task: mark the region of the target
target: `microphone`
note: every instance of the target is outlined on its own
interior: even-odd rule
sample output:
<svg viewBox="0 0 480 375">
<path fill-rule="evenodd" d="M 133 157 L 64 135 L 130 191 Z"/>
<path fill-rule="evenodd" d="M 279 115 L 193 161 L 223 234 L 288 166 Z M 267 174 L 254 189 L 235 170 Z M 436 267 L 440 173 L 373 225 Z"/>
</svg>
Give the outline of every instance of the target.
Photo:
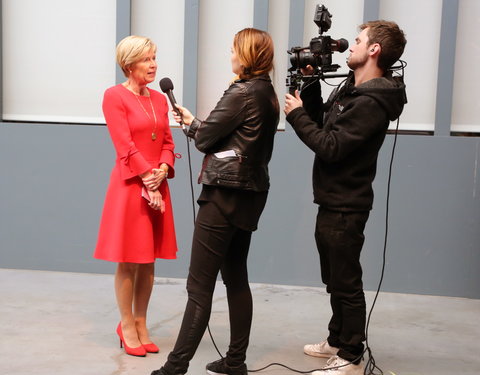
<svg viewBox="0 0 480 375">
<path fill-rule="evenodd" d="M 171 104 L 173 109 L 177 114 L 177 115 L 181 116 L 180 112 L 175 105 L 176 104 L 176 100 L 173 93 L 173 89 L 174 87 L 172 82 L 170 78 L 166 77 L 165 77 L 160 80 L 159 84 L 162 92 L 166 94 Z M 187 130 L 182 120 L 181 125 L 183 130 L 186 135 Z"/>
<path fill-rule="evenodd" d="M 341 53 L 347 50 L 349 46 L 349 44 L 347 40 L 343 38 L 341 38 L 337 40 L 331 40 L 331 50 L 333 51 L 337 51 Z"/>
</svg>

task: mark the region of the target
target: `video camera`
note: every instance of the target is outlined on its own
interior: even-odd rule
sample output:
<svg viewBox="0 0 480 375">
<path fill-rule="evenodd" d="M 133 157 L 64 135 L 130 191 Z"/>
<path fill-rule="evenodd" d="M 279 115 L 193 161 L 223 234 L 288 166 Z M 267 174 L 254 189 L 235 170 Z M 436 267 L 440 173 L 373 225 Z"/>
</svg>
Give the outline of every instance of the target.
<svg viewBox="0 0 480 375">
<path fill-rule="evenodd" d="M 325 72 L 335 72 L 341 67 L 337 64 L 332 64 L 332 55 L 334 51 L 343 52 L 348 49 L 348 41 L 343 38 L 337 40 L 333 39 L 329 36 L 322 34 L 330 29 L 332 16 L 328 10 L 324 5 L 317 5 L 315 11 L 314 22 L 319 28 L 319 32 L 320 36 L 312 38 L 308 47 L 293 47 L 287 51 L 291 55 L 290 60 L 292 66 L 288 70 L 288 74 L 286 83 L 289 88 L 289 91 L 292 95 L 296 89 L 300 89 L 302 81 L 312 78 L 319 79 L 344 77 L 348 74 L 332 74 L 326 75 Z M 300 69 L 307 67 L 307 65 L 311 65 L 315 70 L 314 74 L 310 75 L 302 75 Z"/>
</svg>

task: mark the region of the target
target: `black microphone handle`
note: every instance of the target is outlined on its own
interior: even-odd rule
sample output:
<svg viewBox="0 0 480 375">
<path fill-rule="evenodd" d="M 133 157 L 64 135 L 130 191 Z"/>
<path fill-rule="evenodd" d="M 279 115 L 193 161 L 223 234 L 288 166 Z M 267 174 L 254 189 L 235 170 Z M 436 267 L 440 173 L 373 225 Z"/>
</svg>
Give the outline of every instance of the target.
<svg viewBox="0 0 480 375">
<path fill-rule="evenodd" d="M 174 111 L 181 117 L 182 117 L 181 113 L 180 112 L 176 106 L 176 100 L 174 96 L 173 91 L 170 89 L 168 89 L 165 93 L 167 96 L 171 104 Z M 187 130 L 184 123 L 183 122 L 183 117 L 182 119 L 181 126 L 185 134 L 187 134 Z"/>
<path fill-rule="evenodd" d="M 172 106 L 172 108 L 177 114 L 181 116 L 181 114 L 177 107 L 176 106 L 176 100 L 174 96 L 173 91 L 169 89 L 169 90 L 166 91 L 166 94 Z"/>
</svg>

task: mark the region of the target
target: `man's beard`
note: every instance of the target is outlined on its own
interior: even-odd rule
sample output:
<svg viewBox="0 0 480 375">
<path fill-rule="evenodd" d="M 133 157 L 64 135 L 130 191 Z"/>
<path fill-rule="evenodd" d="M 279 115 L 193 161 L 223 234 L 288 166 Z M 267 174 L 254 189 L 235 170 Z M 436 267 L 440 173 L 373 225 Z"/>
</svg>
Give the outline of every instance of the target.
<svg viewBox="0 0 480 375">
<path fill-rule="evenodd" d="M 355 70 L 365 65 L 366 62 L 368 58 L 367 56 L 363 56 L 363 58 L 359 59 L 353 59 L 352 61 L 351 54 L 347 59 L 347 65 L 351 70 Z"/>
</svg>

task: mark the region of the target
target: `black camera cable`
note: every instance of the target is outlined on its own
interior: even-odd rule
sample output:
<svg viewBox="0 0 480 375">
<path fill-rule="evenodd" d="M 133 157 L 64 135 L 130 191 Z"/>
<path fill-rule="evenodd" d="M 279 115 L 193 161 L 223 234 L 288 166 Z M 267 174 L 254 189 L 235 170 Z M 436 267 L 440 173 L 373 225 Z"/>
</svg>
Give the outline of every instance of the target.
<svg viewBox="0 0 480 375">
<path fill-rule="evenodd" d="M 192 165 L 190 147 L 190 143 L 191 139 L 185 134 L 187 134 L 184 130 L 186 140 L 187 150 L 188 168 L 189 172 L 191 197 L 193 218 L 193 223 L 195 226 L 196 216 L 195 206 L 194 191 L 193 180 Z M 304 374 L 308 374 L 316 370 L 303 371 L 297 370 L 287 366 L 281 363 L 274 362 L 267 365 L 262 368 L 258 369 L 250 370 L 246 370 L 249 372 L 259 372 L 264 370 L 272 366 L 279 366 L 287 369 L 293 372 Z M 221 359 L 224 358 L 219 349 L 217 345 L 211 332 L 210 326 L 211 325 L 207 324 L 207 329 L 212 343 L 216 351 Z"/>
<path fill-rule="evenodd" d="M 389 166 L 387 184 L 386 206 L 385 217 L 385 231 L 383 251 L 381 274 L 379 282 L 372 305 L 369 312 L 366 325 L 365 341 L 366 345 L 364 352 L 368 352 L 368 359 L 365 364 L 364 375 L 376 375 L 378 374 L 383 375 L 383 371 L 381 369 L 376 363 L 369 345 L 368 336 L 371 317 L 374 308 L 383 282 L 385 272 L 386 260 L 386 253 L 388 240 L 389 218 L 390 195 L 393 164 L 395 154 L 398 135 L 400 118 L 397 118 L 396 127 L 394 131 L 394 137 Z M 394 72 L 401 71 L 400 78 L 403 83 L 404 71 L 407 65 L 407 64 L 404 60 L 399 60 L 399 66 L 393 66 L 390 71 Z M 374 372 L 378 369 L 379 373 Z"/>
<path fill-rule="evenodd" d="M 191 157 L 190 146 L 190 139 L 186 135 L 187 153 L 188 165 L 190 181 L 190 186 L 192 206 L 193 220 L 194 226 L 196 219 L 195 202 L 194 195 L 193 178 Z M 252 370 L 248 369 L 247 371 L 251 373 L 264 371 L 266 369 L 273 366 L 277 366 L 282 367 L 296 373 L 304 374 L 308 374 L 314 371 L 324 371 L 328 369 L 316 369 L 305 371 L 298 370 L 281 363 L 273 362 L 261 368 Z M 210 328 L 210 324 L 207 324 L 207 329 L 212 343 L 216 351 L 221 359 L 224 358 L 219 349 L 215 341 Z M 330 369 L 334 369 L 346 366 L 347 365 L 342 366 L 327 368 Z"/>
<path fill-rule="evenodd" d="M 374 299 L 370 308 L 366 324 L 365 338 L 365 348 L 362 354 L 350 363 L 344 365 L 338 366 L 304 371 L 292 368 L 284 364 L 276 362 L 271 363 L 259 369 L 250 369 L 246 371 L 253 373 L 263 371 L 270 367 L 275 366 L 282 367 L 296 373 L 303 374 L 308 374 L 317 371 L 324 371 L 336 369 L 343 367 L 362 359 L 367 352 L 368 358 L 365 363 L 364 370 L 364 375 L 383 375 L 383 371 L 376 363 L 374 358 L 368 341 L 370 321 L 375 306 L 384 280 L 386 261 L 386 253 L 388 240 L 389 218 L 390 195 L 393 164 L 396 148 L 399 126 L 399 119 L 398 117 L 394 134 L 394 138 L 390 160 L 387 181 L 386 209 L 385 216 L 385 230 L 381 272 L 380 279 L 375 294 Z M 189 142 L 190 140 L 187 136 L 187 149 L 189 173 L 193 215 L 193 221 L 195 226 L 196 215 L 194 199 L 193 176 Z M 220 358 L 224 358 L 219 349 L 213 337 L 208 323 L 207 327 L 210 338 Z M 400 66 L 396 66 L 392 67 L 392 71 L 402 70 L 401 77 L 403 80 L 404 70 L 407 65 L 405 61 L 400 60 Z M 337 86 L 339 87 L 346 81 L 343 81 Z"/>
</svg>

